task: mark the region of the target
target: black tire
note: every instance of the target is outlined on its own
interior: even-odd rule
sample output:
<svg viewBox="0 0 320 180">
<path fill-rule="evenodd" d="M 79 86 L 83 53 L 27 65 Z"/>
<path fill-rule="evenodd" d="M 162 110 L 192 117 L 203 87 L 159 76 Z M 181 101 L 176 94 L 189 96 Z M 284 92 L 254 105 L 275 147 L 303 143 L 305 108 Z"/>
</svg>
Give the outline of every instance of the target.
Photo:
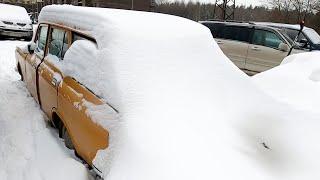
<svg viewBox="0 0 320 180">
<path fill-rule="evenodd" d="M 74 149 L 74 146 L 71 139 L 66 127 L 64 125 L 62 128 L 62 136 L 64 140 L 65 146 L 69 149 Z"/>
</svg>

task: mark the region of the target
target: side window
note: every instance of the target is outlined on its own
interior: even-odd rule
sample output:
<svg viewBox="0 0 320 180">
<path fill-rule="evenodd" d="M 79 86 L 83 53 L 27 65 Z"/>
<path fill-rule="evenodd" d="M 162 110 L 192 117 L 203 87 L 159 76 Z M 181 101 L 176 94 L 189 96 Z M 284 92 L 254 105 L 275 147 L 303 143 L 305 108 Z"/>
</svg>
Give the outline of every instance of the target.
<svg viewBox="0 0 320 180">
<path fill-rule="evenodd" d="M 249 42 L 249 28 L 245 27 L 237 26 L 225 26 L 224 30 L 223 28 L 223 33 L 222 38 L 227 39 L 238 41 L 245 42 Z"/>
<path fill-rule="evenodd" d="M 225 39 L 234 40 L 235 38 L 235 30 L 233 26 L 225 26 L 223 29 L 223 33 L 221 37 L 221 38 Z"/>
<path fill-rule="evenodd" d="M 261 30 L 255 30 L 253 36 L 252 43 L 258 45 L 260 45 L 268 47 L 277 49 L 279 46 L 283 41 L 274 33 L 269 31 Z"/>
<path fill-rule="evenodd" d="M 37 52 L 43 52 L 45 50 L 46 42 L 47 38 L 48 26 L 44 25 L 40 27 L 37 34 L 37 38 L 35 39 L 37 39 L 36 44 L 37 48 L 36 49 Z"/>
<path fill-rule="evenodd" d="M 60 59 L 62 60 L 65 54 L 68 49 L 68 33 L 62 29 L 52 28 L 52 30 L 50 36 L 50 40 L 48 50 L 48 54 L 50 54 L 56 56 Z"/>
<path fill-rule="evenodd" d="M 207 26 L 210 30 L 213 37 L 216 38 L 221 38 L 224 25 L 225 24 L 219 23 L 204 23 L 203 25 Z"/>
</svg>

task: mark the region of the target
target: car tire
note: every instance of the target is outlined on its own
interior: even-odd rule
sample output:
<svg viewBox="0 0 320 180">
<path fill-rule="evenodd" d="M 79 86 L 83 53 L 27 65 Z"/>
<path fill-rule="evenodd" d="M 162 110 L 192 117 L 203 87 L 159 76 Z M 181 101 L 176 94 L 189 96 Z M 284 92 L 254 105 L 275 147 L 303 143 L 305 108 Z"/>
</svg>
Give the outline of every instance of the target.
<svg viewBox="0 0 320 180">
<path fill-rule="evenodd" d="M 62 128 L 62 136 L 64 140 L 65 146 L 69 149 L 74 149 L 74 146 L 71 139 L 67 129 L 64 125 Z"/>
</svg>

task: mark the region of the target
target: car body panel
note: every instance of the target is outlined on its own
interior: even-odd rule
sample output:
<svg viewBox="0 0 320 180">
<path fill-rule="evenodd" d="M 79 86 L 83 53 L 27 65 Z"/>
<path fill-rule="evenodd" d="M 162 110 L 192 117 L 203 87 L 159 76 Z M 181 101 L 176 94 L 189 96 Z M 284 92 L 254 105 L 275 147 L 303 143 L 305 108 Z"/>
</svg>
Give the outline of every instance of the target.
<svg viewBox="0 0 320 180">
<path fill-rule="evenodd" d="M 229 40 L 224 39 L 216 38 L 216 41 L 217 43 L 221 49 L 229 59 L 241 69 L 244 69 L 245 67 L 245 63 L 247 56 L 248 51 L 249 43 L 237 41 Z"/>
<path fill-rule="evenodd" d="M 57 98 L 58 86 L 61 80 L 61 74 L 59 70 L 53 65 L 48 61 L 48 57 L 47 56 L 44 60 L 40 65 L 38 69 L 38 84 L 39 100 L 41 103 L 41 107 L 42 109 L 46 114 L 49 118 L 52 117 L 52 110 L 53 108 L 57 108 Z M 55 78 L 60 78 L 56 81 L 52 80 Z"/>
<path fill-rule="evenodd" d="M 94 158 L 96 153 L 99 149 L 103 149 L 107 148 L 108 144 L 108 132 L 100 126 L 93 122 L 90 118 L 86 112 L 87 107 L 84 105 L 85 101 L 92 103 L 96 105 L 100 105 L 104 103 L 93 94 L 89 90 L 72 78 L 66 76 L 58 88 L 58 112 L 63 120 L 68 131 L 69 132 L 73 132 L 70 135 L 79 155 L 84 158 L 87 162 L 91 163 Z"/>
<path fill-rule="evenodd" d="M 279 65 L 286 56 L 287 56 L 288 52 L 281 51 L 276 49 L 264 46 L 258 45 L 250 44 L 248 51 L 248 56 L 247 56 L 245 69 L 250 71 L 261 72 L 265 71 Z"/>
<path fill-rule="evenodd" d="M 26 75 L 25 62 L 26 64 L 25 59 L 28 55 L 27 53 L 23 52 L 20 48 L 16 48 L 15 55 L 17 65 L 17 69 L 21 71 L 18 73 L 21 73 L 22 77 L 25 77 Z"/>
<path fill-rule="evenodd" d="M 38 95 L 37 86 L 37 69 L 41 62 L 42 62 L 43 56 L 37 52 L 35 52 L 35 53 L 26 57 L 26 61 L 25 65 L 26 69 L 26 73 L 25 80 L 27 88 L 36 101 L 40 104 Z"/>
</svg>

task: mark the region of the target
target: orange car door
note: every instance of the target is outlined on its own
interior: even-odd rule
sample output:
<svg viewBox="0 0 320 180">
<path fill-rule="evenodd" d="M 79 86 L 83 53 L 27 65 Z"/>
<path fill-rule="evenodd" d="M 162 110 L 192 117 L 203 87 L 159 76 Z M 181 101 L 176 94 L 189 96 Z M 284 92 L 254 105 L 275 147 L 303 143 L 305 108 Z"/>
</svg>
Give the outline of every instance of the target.
<svg viewBox="0 0 320 180">
<path fill-rule="evenodd" d="M 105 149 L 108 145 L 108 131 L 107 131 L 92 120 L 86 109 L 85 101 L 92 104 L 99 105 L 105 104 L 87 88 L 75 79 L 74 77 L 66 76 L 58 87 L 58 113 L 67 129 L 78 154 L 88 163 L 91 164 L 96 154 L 99 149 Z M 81 40 L 85 40 L 90 41 L 85 37 L 74 33 L 72 37 L 73 41 Z M 70 59 L 65 59 L 61 61 L 67 61 Z M 79 52 L 80 54 L 81 50 L 80 48 Z"/>
<path fill-rule="evenodd" d="M 25 72 L 25 80 L 28 90 L 38 103 L 39 103 L 37 88 L 37 69 L 39 65 L 43 59 L 45 52 L 47 38 L 48 30 L 48 25 L 40 25 L 37 32 L 36 41 L 36 48 L 33 54 L 31 54 L 26 57 Z"/>
<path fill-rule="evenodd" d="M 51 27 L 49 35 L 47 56 L 45 57 L 38 70 L 39 74 L 39 92 L 41 104 L 42 109 L 48 116 L 51 119 L 53 108 L 57 108 L 57 89 L 62 79 L 62 75 L 60 71 L 54 64 L 56 64 L 63 59 L 65 53 L 69 47 L 69 32 L 55 27 Z"/>
</svg>

